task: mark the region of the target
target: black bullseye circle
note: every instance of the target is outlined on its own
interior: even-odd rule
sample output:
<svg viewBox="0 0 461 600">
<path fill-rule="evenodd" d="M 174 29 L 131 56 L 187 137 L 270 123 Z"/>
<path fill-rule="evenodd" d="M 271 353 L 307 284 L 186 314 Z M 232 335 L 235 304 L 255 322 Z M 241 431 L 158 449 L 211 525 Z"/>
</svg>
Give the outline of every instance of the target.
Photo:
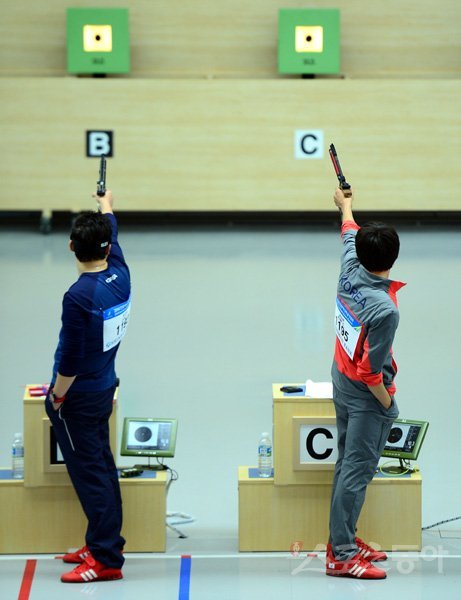
<svg viewBox="0 0 461 600">
<path fill-rule="evenodd" d="M 141 442 L 145 442 L 149 440 L 152 436 L 152 434 L 151 430 L 147 427 L 143 426 L 144 427 L 140 427 L 135 431 L 134 435 L 137 441 Z"/>
<path fill-rule="evenodd" d="M 403 434 L 402 430 L 398 427 L 395 427 L 391 429 L 388 439 L 388 442 L 392 443 L 396 443 L 402 438 Z"/>
</svg>

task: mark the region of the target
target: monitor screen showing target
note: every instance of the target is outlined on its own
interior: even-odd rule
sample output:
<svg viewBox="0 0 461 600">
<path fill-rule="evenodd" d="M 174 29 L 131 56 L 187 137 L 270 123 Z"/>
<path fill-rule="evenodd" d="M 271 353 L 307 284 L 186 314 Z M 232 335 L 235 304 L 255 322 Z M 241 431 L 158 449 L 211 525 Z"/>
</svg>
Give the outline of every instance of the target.
<svg viewBox="0 0 461 600">
<path fill-rule="evenodd" d="M 403 419 L 396 419 L 393 424 L 383 451 L 381 456 L 386 457 L 410 460 L 416 460 L 418 456 L 428 428 L 429 423 L 424 421 L 409 420 Z"/>
<path fill-rule="evenodd" d="M 175 453 L 177 426 L 177 419 L 143 418 L 125 418 L 124 421 L 120 455 L 127 456 L 168 457 L 173 457 Z"/>
</svg>

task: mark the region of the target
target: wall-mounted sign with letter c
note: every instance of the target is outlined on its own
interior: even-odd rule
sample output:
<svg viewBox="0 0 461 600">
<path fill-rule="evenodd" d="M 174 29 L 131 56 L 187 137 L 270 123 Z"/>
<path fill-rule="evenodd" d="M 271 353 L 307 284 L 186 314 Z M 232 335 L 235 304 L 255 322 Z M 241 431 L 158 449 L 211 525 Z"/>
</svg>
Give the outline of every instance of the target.
<svg viewBox="0 0 461 600">
<path fill-rule="evenodd" d="M 324 144 L 324 132 L 321 130 L 296 130 L 294 140 L 294 153 L 295 159 L 322 159 L 324 154 L 323 150 Z"/>
</svg>

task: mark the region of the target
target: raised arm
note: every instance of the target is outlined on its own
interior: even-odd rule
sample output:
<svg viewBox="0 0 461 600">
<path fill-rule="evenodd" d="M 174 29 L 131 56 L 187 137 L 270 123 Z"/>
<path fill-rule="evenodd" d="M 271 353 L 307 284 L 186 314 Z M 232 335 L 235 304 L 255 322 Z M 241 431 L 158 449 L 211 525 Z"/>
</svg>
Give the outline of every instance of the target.
<svg viewBox="0 0 461 600">
<path fill-rule="evenodd" d="M 111 190 L 106 190 L 104 196 L 99 196 L 95 193 L 91 195 L 97 200 L 99 211 L 103 214 L 113 214 L 113 196 Z"/>
<path fill-rule="evenodd" d="M 353 197 L 352 190 L 350 190 L 351 194 L 350 196 L 346 197 L 343 190 L 339 187 L 335 190 L 334 197 L 334 203 L 339 209 L 341 213 L 342 217 L 342 223 L 349 221 L 355 222 L 354 219 L 352 209 Z"/>
<path fill-rule="evenodd" d="M 94 192 L 93 197 L 97 200 L 99 211 L 100 209 L 101 214 L 112 215 L 108 217 L 112 226 L 112 231 L 111 248 L 110 252 L 112 258 L 115 258 L 125 262 L 125 259 L 121 248 L 118 241 L 118 227 L 116 218 L 113 212 L 113 195 L 111 190 L 106 190 L 105 196 L 100 197 Z"/>
</svg>

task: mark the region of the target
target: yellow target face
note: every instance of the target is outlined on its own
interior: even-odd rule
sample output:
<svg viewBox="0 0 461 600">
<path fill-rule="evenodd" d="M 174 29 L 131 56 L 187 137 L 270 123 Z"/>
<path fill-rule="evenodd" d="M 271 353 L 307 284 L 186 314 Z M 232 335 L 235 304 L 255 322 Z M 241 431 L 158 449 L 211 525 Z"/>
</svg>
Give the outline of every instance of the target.
<svg viewBox="0 0 461 600">
<path fill-rule="evenodd" d="M 85 52 L 112 52 L 112 25 L 84 25 L 83 30 L 83 44 Z"/>
<path fill-rule="evenodd" d="M 315 52 L 319 53 L 323 52 L 323 27 L 319 26 L 296 26 L 295 31 L 295 48 L 297 53 L 308 53 Z"/>
</svg>

